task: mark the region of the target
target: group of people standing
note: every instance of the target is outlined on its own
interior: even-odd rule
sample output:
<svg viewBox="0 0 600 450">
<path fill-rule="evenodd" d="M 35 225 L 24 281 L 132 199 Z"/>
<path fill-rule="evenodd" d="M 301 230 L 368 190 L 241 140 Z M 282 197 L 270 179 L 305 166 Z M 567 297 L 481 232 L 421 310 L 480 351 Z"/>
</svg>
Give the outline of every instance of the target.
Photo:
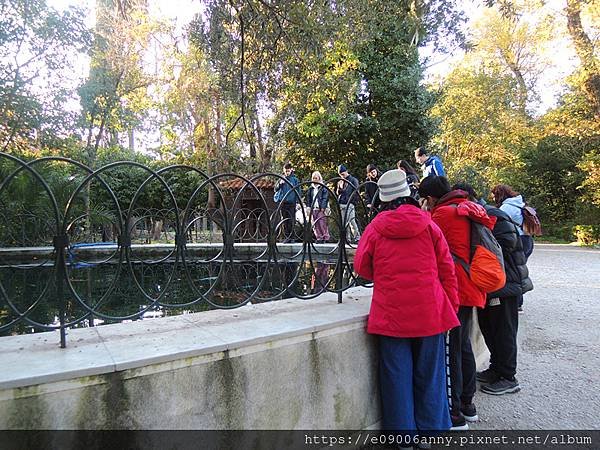
<svg viewBox="0 0 600 450">
<path fill-rule="evenodd" d="M 347 243 L 358 243 L 361 236 L 360 229 L 356 216 L 356 206 L 360 198 L 358 190 L 359 184 L 358 180 L 349 173 L 347 167 L 341 163 L 338 168 L 339 180 L 335 187 L 335 193 L 346 233 Z M 294 242 L 293 228 L 296 221 L 296 206 L 302 204 L 302 189 L 300 189 L 300 182 L 293 172 L 293 166 L 289 162 L 284 165 L 283 170 L 284 177 L 275 185 L 274 201 L 280 204 L 285 237 L 284 243 Z M 319 171 L 314 171 L 311 176 L 311 183 L 305 194 L 305 203 L 312 218 L 313 230 L 316 243 L 321 244 L 329 241 L 331 237 L 327 220 L 329 213 L 329 192 Z M 370 183 L 375 187 L 374 191 L 378 191 L 376 183 Z M 369 192 L 373 187 L 368 186 Z"/>
<path fill-rule="evenodd" d="M 518 392 L 521 388 L 516 378 L 518 310 L 523 294 L 533 289 L 526 263 L 534 242 L 523 231 L 523 198 L 507 185 L 496 185 L 492 190 L 494 205 L 487 205 L 467 183 L 450 185 L 439 159 L 428 155 L 423 148 L 415 149 L 415 160 L 423 166 L 423 177 L 420 181 L 408 163 L 377 177 L 378 213 L 364 231 L 354 259 L 355 271 L 362 277 L 375 282 L 367 331 L 378 336 L 380 355 L 379 375 L 384 429 L 411 431 L 418 435 L 449 430 L 468 430 L 468 422 L 478 421 L 478 415 L 473 400 L 478 379 L 482 393 L 500 395 Z M 459 261 L 471 262 L 473 224 L 490 229 L 501 248 L 506 280 L 504 286 L 494 292 L 486 292 L 470 279 L 469 267 Z M 485 371 L 477 372 L 470 339 L 471 322 L 475 310 L 486 345 L 490 351 L 490 365 Z M 449 368 L 449 394 L 447 388 L 446 355 Z"/>
<path fill-rule="evenodd" d="M 359 242 L 361 235 L 360 226 L 356 217 L 356 208 L 361 198 L 358 179 L 350 174 L 345 164 L 339 164 L 338 169 L 339 178 L 334 190 L 339 208 L 347 242 L 354 244 Z M 294 229 L 297 206 L 302 204 L 302 191 L 299 180 L 294 173 L 292 164 L 288 161 L 283 168 L 283 178 L 276 184 L 274 197 L 274 201 L 280 204 L 285 238 L 284 243 L 294 242 Z M 326 243 L 331 239 L 327 219 L 330 211 L 329 204 L 329 190 L 325 187 L 323 177 L 319 171 L 314 171 L 311 176 L 311 183 L 305 194 L 304 201 L 312 220 L 314 236 L 317 244 Z M 374 216 L 379 211 L 381 202 L 378 194 L 379 190 L 378 181 L 381 174 L 375 164 L 368 164 L 364 187 L 364 199 L 367 210 Z M 418 199 L 418 184 L 420 178 L 417 173 L 407 161 L 401 159 L 396 166 L 405 172 L 412 197 Z M 424 173 L 431 173 L 444 176 L 443 168 L 438 157 L 424 154 L 423 159 Z M 420 147 L 419 151 L 426 151 Z"/>
</svg>

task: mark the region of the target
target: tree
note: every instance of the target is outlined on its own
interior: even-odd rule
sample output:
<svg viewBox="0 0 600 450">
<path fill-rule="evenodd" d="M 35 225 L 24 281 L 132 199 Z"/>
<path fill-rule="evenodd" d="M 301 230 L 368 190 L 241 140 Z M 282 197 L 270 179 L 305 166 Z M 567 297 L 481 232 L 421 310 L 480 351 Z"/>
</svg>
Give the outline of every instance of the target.
<svg viewBox="0 0 600 450">
<path fill-rule="evenodd" d="M 0 4 L 0 150 L 6 151 L 17 145 L 26 147 L 34 143 L 41 145 L 57 136 L 67 136 L 72 130 L 72 116 L 64 105 L 73 81 L 65 67 L 73 67 L 77 55 L 89 49 L 90 35 L 84 24 L 84 12 L 78 8 L 71 8 L 61 13 L 47 6 L 44 0 L 3 0 Z"/>
<path fill-rule="evenodd" d="M 504 73 L 497 64 L 481 65 L 480 59 L 467 59 L 449 75 L 441 86 L 440 100 L 432 110 L 432 115 L 440 121 L 439 132 L 434 139 L 434 144 L 445 152 L 445 162 L 451 179 L 457 179 L 465 176 L 471 168 L 480 173 L 488 183 L 505 182 L 522 166 L 519 155 L 527 149 L 536 145 L 536 130 L 530 126 L 528 119 L 515 107 L 520 94 L 518 85 L 512 77 Z"/>
<path fill-rule="evenodd" d="M 365 160 L 379 155 L 368 155 L 373 146 L 397 131 L 408 133 L 407 127 L 383 123 L 381 130 L 373 117 L 381 112 L 372 107 L 385 104 L 417 114 L 415 121 L 427 122 L 422 114 L 429 100 L 417 82 L 399 83 L 399 79 L 418 80 L 421 75 L 415 48 L 443 32 L 446 40 L 454 42 L 460 17 L 451 3 L 436 0 L 422 2 L 381 0 L 366 3 L 354 0 L 309 3 L 297 0 L 286 2 L 285 7 L 259 0 L 245 1 L 214 0 L 207 3 L 207 20 L 199 18 L 192 27 L 192 39 L 205 49 L 217 76 L 222 96 L 239 107 L 235 119 L 225 130 L 226 144 L 232 145 L 232 137 L 239 136 L 237 143 L 251 159 L 258 159 L 257 169 L 264 169 L 271 161 L 276 149 L 303 164 L 313 164 L 303 157 L 319 152 L 333 158 L 332 149 L 347 149 L 347 158 L 360 152 Z M 383 87 L 384 76 L 371 72 L 368 65 L 378 57 L 383 58 L 385 49 L 393 49 L 390 72 L 401 71 L 387 87 Z M 412 90 L 416 89 L 420 98 L 409 107 L 402 105 L 403 100 L 390 96 L 383 102 L 383 94 L 390 88 L 397 96 Z M 423 136 L 409 139 L 416 144 Z M 443 39 L 434 40 L 442 47 Z M 326 160 L 318 160 L 318 164 L 326 164 Z M 373 103 L 373 94 L 379 98 Z M 292 145 L 292 152 L 285 152 Z"/>
<path fill-rule="evenodd" d="M 102 142 L 113 146 L 119 144 L 119 133 L 128 132 L 129 146 L 133 151 L 133 130 L 141 123 L 141 118 L 151 105 L 148 89 L 154 79 L 144 68 L 144 57 L 151 37 L 161 26 L 147 16 L 145 0 L 118 1 L 102 0 L 99 4 L 89 77 L 79 89 L 82 107 L 82 123 L 86 129 L 86 146 L 89 164 L 94 165 L 97 151 Z"/>
<path fill-rule="evenodd" d="M 589 5 L 590 9 L 590 13 L 595 19 L 596 30 L 598 30 L 598 22 L 600 18 L 600 1 L 596 0 L 567 0 L 567 5 L 566 9 L 568 30 L 575 48 L 577 54 L 581 62 L 583 77 L 583 87 L 589 102 L 596 118 L 600 120 L 600 65 L 597 48 L 598 44 L 597 37 L 593 41 L 585 30 L 581 20 L 582 9 L 585 5 Z"/>
<path fill-rule="evenodd" d="M 546 56 L 549 45 L 555 34 L 555 26 L 553 17 L 546 13 L 534 2 L 529 2 L 522 4 L 511 3 L 509 10 L 505 1 L 503 7 L 486 10 L 482 19 L 475 24 L 472 37 L 474 50 L 481 59 L 487 62 L 496 61 L 499 67 L 503 67 L 505 72 L 513 76 L 517 84 L 518 94 L 515 105 L 522 114 L 527 114 L 527 108 L 533 97 L 539 76 L 548 68 L 549 62 Z"/>
<path fill-rule="evenodd" d="M 182 157 L 188 161 L 192 161 L 209 172 L 225 170 L 228 159 L 222 154 L 218 157 L 218 151 L 223 149 L 223 112 L 224 104 L 221 100 L 221 95 L 215 76 L 203 51 L 191 43 L 186 51 L 175 51 L 166 61 L 163 72 L 166 76 L 163 101 L 160 105 L 161 121 L 161 130 L 164 142 L 160 151 Z M 214 168 L 208 161 L 217 164 Z"/>
</svg>

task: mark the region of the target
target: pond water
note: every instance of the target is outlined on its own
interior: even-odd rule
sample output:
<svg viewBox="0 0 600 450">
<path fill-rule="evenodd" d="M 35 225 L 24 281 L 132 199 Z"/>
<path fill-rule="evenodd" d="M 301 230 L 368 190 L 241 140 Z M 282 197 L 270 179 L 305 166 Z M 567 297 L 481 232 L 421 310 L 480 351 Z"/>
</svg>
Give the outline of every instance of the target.
<svg viewBox="0 0 600 450">
<path fill-rule="evenodd" d="M 328 290 L 344 289 L 356 282 L 351 271 L 351 261 L 342 263 L 341 285 L 338 275 L 338 253 L 324 254 L 301 253 L 293 257 L 277 255 L 276 261 L 263 255 L 254 259 L 246 255 L 223 258 L 218 251 L 202 256 L 186 255 L 185 261 L 163 249 L 162 253 L 151 255 L 119 254 L 115 251 L 109 254 L 67 256 L 65 276 L 61 278 L 49 254 L 4 256 L 0 262 L 0 331 L 1 335 L 30 333 L 59 326 L 59 298 L 64 299 L 65 321 L 73 327 L 85 327 L 131 320 L 140 320 L 209 310 L 219 308 L 233 308 L 249 302 L 258 303 L 292 297 L 311 299 Z M 30 322 L 17 319 L 23 314 Z M 59 282 L 62 278 L 63 284 L 61 298 Z"/>
</svg>

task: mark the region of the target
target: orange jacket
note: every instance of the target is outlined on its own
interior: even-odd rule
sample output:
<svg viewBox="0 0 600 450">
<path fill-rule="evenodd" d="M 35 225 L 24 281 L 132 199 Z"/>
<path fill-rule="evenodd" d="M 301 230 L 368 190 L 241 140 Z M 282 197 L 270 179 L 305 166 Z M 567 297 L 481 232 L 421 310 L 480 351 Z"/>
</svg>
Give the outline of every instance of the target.
<svg viewBox="0 0 600 450">
<path fill-rule="evenodd" d="M 432 210 L 432 219 L 439 226 L 447 241 L 452 254 L 468 262 L 470 258 L 471 247 L 470 236 L 471 227 L 470 220 L 476 221 L 492 229 L 496 221 L 496 217 L 489 217 L 484 207 L 468 200 L 466 191 L 454 190 L 441 198 Z M 458 293 L 461 306 L 468 306 L 485 307 L 486 293 L 474 284 L 469 278 L 463 267 L 455 261 L 455 270 L 458 281 Z"/>
</svg>

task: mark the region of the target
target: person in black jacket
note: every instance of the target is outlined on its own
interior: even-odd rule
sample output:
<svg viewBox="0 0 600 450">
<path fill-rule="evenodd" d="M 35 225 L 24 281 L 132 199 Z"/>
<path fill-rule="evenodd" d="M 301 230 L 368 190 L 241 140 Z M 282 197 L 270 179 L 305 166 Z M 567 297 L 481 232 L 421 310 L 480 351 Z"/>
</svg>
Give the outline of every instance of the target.
<svg viewBox="0 0 600 450">
<path fill-rule="evenodd" d="M 360 229 L 356 217 L 356 208 L 355 206 L 359 199 L 359 195 L 358 188 L 359 184 L 357 179 L 350 174 L 346 166 L 342 164 L 338 168 L 338 173 L 341 178 L 338 182 L 336 192 L 341 213 L 342 224 L 346 231 L 346 241 L 350 243 L 357 243 L 360 238 Z"/>
<path fill-rule="evenodd" d="M 477 378 L 481 383 L 481 391 L 488 394 L 497 395 L 517 392 L 521 389 L 516 378 L 517 358 L 518 299 L 522 294 L 533 289 L 533 285 L 530 279 L 524 253 L 517 226 L 505 212 L 480 200 L 476 200 L 477 196 L 472 187 L 465 183 L 459 183 L 452 188 L 468 192 L 470 197 L 483 204 L 489 216 L 498 218 L 493 230 L 494 236 L 502 248 L 506 275 L 506 285 L 498 291 L 488 294 L 485 308 L 477 310 L 480 329 L 490 353 L 490 365 L 488 369 L 477 373 Z"/>
<path fill-rule="evenodd" d="M 420 181 L 418 176 L 414 168 L 405 160 L 399 160 L 397 164 L 397 168 L 404 171 L 406 174 L 408 184 L 411 191 L 411 196 L 419 201 L 418 187 Z"/>
<path fill-rule="evenodd" d="M 380 204 L 380 201 L 378 193 L 378 187 L 377 183 L 379 179 L 380 175 L 377 167 L 373 164 L 368 164 L 366 171 L 367 171 L 365 183 L 365 197 L 367 205 L 366 205 L 369 210 L 377 210 Z"/>
</svg>

